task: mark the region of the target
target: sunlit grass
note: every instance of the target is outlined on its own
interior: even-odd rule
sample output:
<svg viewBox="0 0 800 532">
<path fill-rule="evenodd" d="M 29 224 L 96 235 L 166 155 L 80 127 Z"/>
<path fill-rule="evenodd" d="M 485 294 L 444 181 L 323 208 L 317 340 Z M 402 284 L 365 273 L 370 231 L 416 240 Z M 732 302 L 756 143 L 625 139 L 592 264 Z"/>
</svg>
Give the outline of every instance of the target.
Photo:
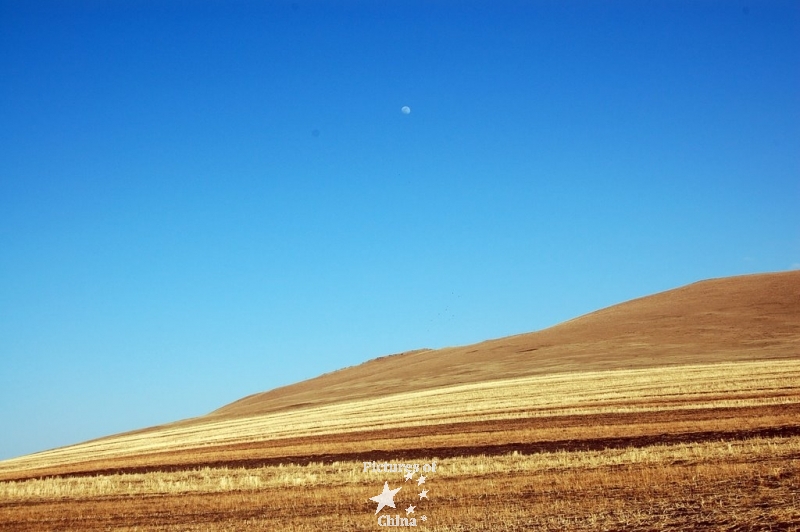
<svg viewBox="0 0 800 532">
<path fill-rule="evenodd" d="M 137 454 L 193 449 L 208 449 L 221 445 L 278 440 L 285 438 L 406 427 L 427 427 L 453 422 L 543 418 L 558 416 L 648 412 L 800 403 L 800 360 L 776 360 L 562 374 L 511 379 L 407 393 L 378 398 L 236 419 L 200 418 L 195 423 L 171 426 L 136 434 L 119 436 L 0 462 L 0 472 L 119 457 Z"/>
</svg>

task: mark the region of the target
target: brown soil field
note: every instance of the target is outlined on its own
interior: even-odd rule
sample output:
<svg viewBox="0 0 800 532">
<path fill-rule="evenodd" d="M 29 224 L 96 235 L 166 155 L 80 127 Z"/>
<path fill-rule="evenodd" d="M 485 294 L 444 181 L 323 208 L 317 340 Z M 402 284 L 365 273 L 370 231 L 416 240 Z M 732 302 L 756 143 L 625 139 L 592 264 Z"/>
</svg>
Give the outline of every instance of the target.
<svg viewBox="0 0 800 532">
<path fill-rule="evenodd" d="M 800 271 L 708 281 L 602 310 L 547 330 L 465 347 L 392 356 L 237 402 L 207 416 L 0 462 L 0 530 L 298 530 L 380 530 L 380 516 L 414 519 L 418 528 L 440 531 L 493 530 L 800 530 Z M 436 464 L 436 471 L 417 471 L 410 482 L 400 472 L 366 471 L 372 463 Z M 397 488 L 397 508 L 377 509 L 371 498 L 379 494 L 384 484 Z M 431 375 L 418 386 L 392 387 L 400 367 L 409 375 Z M 359 381 L 351 396 L 345 395 L 347 383 Z M 388 365 L 395 369 L 384 373 L 374 368 Z"/>
<path fill-rule="evenodd" d="M 404 483 L 400 474 L 373 477 L 364 473 L 361 462 L 228 469 L 213 468 L 171 473 L 122 474 L 106 477 L 58 478 L 0 486 L 3 530 L 155 530 L 163 531 L 296 530 L 379 530 L 371 497 L 379 493 L 383 482 L 403 487 L 395 500 L 400 515 L 408 505 L 414 505 L 419 528 L 441 531 L 492 530 L 796 530 L 800 524 L 800 440 L 777 437 L 742 441 L 660 445 L 615 450 L 541 453 L 530 455 L 479 456 L 442 460 L 423 486 Z M 423 487 L 429 491 L 427 501 L 417 496 Z"/>
</svg>

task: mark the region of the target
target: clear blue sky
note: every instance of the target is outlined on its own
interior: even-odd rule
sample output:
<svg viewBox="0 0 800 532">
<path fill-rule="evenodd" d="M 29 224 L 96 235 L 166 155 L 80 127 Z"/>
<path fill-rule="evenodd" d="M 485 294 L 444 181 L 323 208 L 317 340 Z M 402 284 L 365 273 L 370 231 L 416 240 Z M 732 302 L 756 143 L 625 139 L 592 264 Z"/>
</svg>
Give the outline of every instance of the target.
<svg viewBox="0 0 800 532">
<path fill-rule="evenodd" d="M 611 304 L 706 278 L 800 268 L 800 3 L 794 1 L 375 1 L 279 2 L 138 0 L 53 2 L 0 0 L 0 459 L 205 413 L 236 399 L 404 349 L 456 345 L 536 330 Z"/>
</svg>

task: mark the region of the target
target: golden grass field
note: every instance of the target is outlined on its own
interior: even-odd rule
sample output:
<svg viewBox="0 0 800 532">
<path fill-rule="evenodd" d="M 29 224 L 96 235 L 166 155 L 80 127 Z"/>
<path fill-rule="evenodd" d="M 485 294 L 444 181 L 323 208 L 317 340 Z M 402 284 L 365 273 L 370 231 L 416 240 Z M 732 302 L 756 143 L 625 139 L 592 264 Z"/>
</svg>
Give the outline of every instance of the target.
<svg viewBox="0 0 800 532">
<path fill-rule="evenodd" d="M 800 361 L 779 360 L 542 376 L 463 386 L 234 420 L 223 419 L 116 437 L 1 463 L 0 518 L 4 530 L 378 530 L 371 496 L 379 494 L 383 481 L 402 483 L 402 474 L 363 473 L 363 460 L 438 463 L 437 472 L 430 475 L 431 497 L 425 504 L 429 515 L 424 527 L 431 530 L 539 530 L 592 529 L 649 530 L 692 527 L 790 529 L 800 524 Z"/>
<path fill-rule="evenodd" d="M 800 523 L 800 500 L 797 476 L 800 441 L 796 438 L 759 438 L 745 441 L 666 445 L 631 449 L 457 458 L 442 462 L 428 483 L 431 493 L 425 509 L 429 517 L 426 528 L 432 530 L 652 530 L 676 528 L 757 529 L 788 530 Z M 369 497 L 380 492 L 380 482 L 362 472 L 361 462 L 337 462 L 329 465 L 271 466 L 248 469 L 206 468 L 176 473 L 151 473 L 39 480 L 2 484 L 5 529 L 144 530 L 378 530 Z M 401 509 L 415 498 L 397 498 Z"/>
<path fill-rule="evenodd" d="M 800 530 L 800 275 L 794 272 L 695 285 L 655 296 L 603 310 L 547 331 L 460 349 L 477 357 L 454 367 L 443 365 L 432 375 L 434 352 L 423 351 L 392 357 L 240 401 L 209 415 L 0 462 L 0 530 L 226 531 L 231 530 L 380 530 L 378 515 L 416 517 L 417 528 L 435 531 L 614 530 Z M 527 354 L 548 371 L 529 369 L 509 378 L 507 371 L 529 345 L 560 336 L 573 338 L 573 363 L 563 362 L 563 341 L 555 355 Z M 422 486 L 404 479 L 402 472 L 368 472 L 363 463 L 437 464 Z M 707 318 L 681 325 L 674 344 L 700 354 L 675 356 L 660 323 L 673 332 L 682 307 L 698 316 L 715 315 L 713 328 Z M 375 367 L 423 368 L 430 378 L 405 390 L 394 385 L 396 374 L 375 372 Z M 464 367 L 481 367 L 485 351 L 493 354 L 497 378 L 462 378 Z M 385 508 L 376 516 L 374 498 L 385 484 L 399 488 L 397 509 Z M 645 315 L 651 345 L 629 331 Z M 356 388 L 351 398 L 345 393 L 353 373 L 373 385 Z M 597 337 L 598 319 L 611 333 Z M 420 489 L 429 489 L 427 499 L 418 498 Z M 315 397 L 310 381 L 322 387 Z M 758 323 L 745 331 L 749 319 Z"/>
</svg>

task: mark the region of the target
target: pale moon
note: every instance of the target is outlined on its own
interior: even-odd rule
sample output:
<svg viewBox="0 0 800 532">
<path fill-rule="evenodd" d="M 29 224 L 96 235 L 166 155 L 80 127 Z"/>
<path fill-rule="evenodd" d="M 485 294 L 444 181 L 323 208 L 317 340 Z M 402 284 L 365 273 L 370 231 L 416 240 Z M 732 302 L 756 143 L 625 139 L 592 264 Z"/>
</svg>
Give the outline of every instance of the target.
<svg viewBox="0 0 800 532">
<path fill-rule="evenodd" d="M 402 113 L 407 115 L 410 114 L 411 110 L 409 106 L 404 106 L 400 109 Z"/>
</svg>

